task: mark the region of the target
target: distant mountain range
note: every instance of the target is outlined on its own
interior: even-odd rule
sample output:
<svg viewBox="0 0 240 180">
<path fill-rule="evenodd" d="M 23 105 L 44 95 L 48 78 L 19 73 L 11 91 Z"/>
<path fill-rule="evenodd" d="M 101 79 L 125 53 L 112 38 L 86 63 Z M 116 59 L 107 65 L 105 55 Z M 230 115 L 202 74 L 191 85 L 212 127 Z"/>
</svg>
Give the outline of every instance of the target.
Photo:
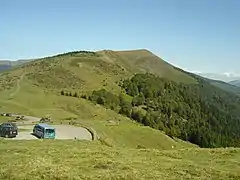
<svg viewBox="0 0 240 180">
<path fill-rule="evenodd" d="M 12 66 L 8 64 L 0 64 L 0 72 L 11 68 Z"/>
<path fill-rule="evenodd" d="M 240 77 L 238 80 L 234 80 L 229 82 L 229 84 L 240 87 Z"/>
<path fill-rule="evenodd" d="M 210 83 L 216 87 L 217 87 L 224 90 L 235 94 L 240 95 L 240 76 L 236 75 L 237 74 L 227 73 L 209 73 L 191 72 L 202 77 Z"/>
<path fill-rule="evenodd" d="M 234 81 L 240 79 L 240 75 L 235 74 L 231 73 L 206 73 L 196 72 L 192 72 L 203 77 L 215 80 L 221 80 L 219 81 L 229 82 Z"/>
<path fill-rule="evenodd" d="M 10 69 L 15 66 L 17 66 L 31 61 L 35 59 L 28 59 L 26 60 L 18 60 L 14 61 L 6 60 L 0 60 L 0 72 L 3 71 Z"/>
</svg>

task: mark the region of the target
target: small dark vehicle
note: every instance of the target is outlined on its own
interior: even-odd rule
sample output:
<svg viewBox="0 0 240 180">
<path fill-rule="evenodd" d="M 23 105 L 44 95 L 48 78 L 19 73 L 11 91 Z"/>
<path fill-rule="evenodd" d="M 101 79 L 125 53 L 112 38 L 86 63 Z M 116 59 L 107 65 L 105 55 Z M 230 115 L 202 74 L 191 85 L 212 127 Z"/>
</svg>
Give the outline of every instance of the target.
<svg viewBox="0 0 240 180">
<path fill-rule="evenodd" d="M 6 116 L 11 117 L 13 115 L 10 113 L 6 113 Z"/>
<path fill-rule="evenodd" d="M 9 123 L 2 123 L 0 126 L 0 136 L 3 137 L 7 137 L 5 138 L 12 137 L 16 137 L 18 134 L 18 129 L 16 124 L 8 122 Z"/>
</svg>

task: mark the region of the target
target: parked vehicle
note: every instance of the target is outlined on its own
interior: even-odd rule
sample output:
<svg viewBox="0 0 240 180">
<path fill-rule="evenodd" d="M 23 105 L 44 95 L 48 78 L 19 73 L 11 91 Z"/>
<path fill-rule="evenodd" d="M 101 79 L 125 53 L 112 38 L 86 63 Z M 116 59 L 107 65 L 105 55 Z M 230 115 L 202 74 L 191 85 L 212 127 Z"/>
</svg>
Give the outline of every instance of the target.
<svg viewBox="0 0 240 180">
<path fill-rule="evenodd" d="M 55 139 L 55 128 L 47 124 L 41 123 L 37 124 L 36 124 L 33 129 L 33 134 L 39 138 L 44 139 Z"/>
<path fill-rule="evenodd" d="M 5 117 L 6 116 L 12 117 L 11 116 L 13 115 L 10 113 L 6 113 Z"/>
<path fill-rule="evenodd" d="M 3 137 L 7 137 L 5 138 L 12 137 L 16 137 L 18 134 L 18 129 L 16 124 L 8 122 L 9 123 L 2 123 L 0 126 L 0 136 Z"/>
</svg>

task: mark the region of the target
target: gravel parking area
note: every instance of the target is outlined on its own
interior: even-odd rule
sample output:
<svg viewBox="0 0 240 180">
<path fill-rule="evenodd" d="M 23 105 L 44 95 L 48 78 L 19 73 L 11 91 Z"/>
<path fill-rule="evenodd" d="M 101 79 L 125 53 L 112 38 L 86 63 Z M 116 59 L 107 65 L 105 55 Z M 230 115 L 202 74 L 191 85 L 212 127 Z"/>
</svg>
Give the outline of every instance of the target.
<svg viewBox="0 0 240 180">
<path fill-rule="evenodd" d="M 90 132 L 86 129 L 85 128 L 68 125 L 53 125 L 51 126 L 55 127 L 56 135 L 56 139 L 73 139 L 88 140 L 92 140 L 92 136 Z M 19 132 L 16 138 L 8 138 L 6 139 L 13 140 L 27 140 L 38 139 L 38 138 L 31 134 L 33 129 L 34 125 L 20 125 L 19 127 L 18 125 L 19 131 Z"/>
</svg>

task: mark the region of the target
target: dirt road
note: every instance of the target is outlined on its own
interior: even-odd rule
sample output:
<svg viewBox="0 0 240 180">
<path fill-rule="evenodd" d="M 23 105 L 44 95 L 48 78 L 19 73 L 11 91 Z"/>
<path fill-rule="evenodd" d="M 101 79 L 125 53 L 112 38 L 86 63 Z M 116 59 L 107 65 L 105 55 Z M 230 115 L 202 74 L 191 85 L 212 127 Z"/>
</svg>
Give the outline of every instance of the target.
<svg viewBox="0 0 240 180">
<path fill-rule="evenodd" d="M 85 128 L 68 125 L 50 125 L 54 127 L 55 127 L 56 137 L 56 139 L 71 139 L 88 140 L 92 140 L 92 136 L 90 132 L 86 129 Z M 24 123 L 22 123 L 18 125 L 19 133 L 16 138 L 11 138 L 8 140 L 25 140 L 38 139 L 33 135 L 32 135 L 34 124 L 30 124 L 30 123 L 35 122 L 37 123 L 40 119 L 41 118 L 30 116 L 25 116 L 26 121 L 25 119 Z"/>
<path fill-rule="evenodd" d="M 53 125 L 51 126 L 55 127 L 56 137 L 55 139 L 73 139 L 88 140 L 92 140 L 92 136 L 90 132 L 84 128 L 67 125 Z M 22 126 L 18 126 L 19 130 L 19 134 L 18 135 L 16 138 L 12 138 L 12 140 L 26 140 L 37 139 L 34 135 L 30 134 L 33 132 L 33 126 L 35 125 L 20 125 Z"/>
<path fill-rule="evenodd" d="M 17 83 L 16 90 L 12 93 L 10 94 L 10 98 L 11 98 L 17 94 L 19 92 L 20 88 L 20 84 L 24 77 L 24 75 L 23 73 L 17 81 Z"/>
</svg>

